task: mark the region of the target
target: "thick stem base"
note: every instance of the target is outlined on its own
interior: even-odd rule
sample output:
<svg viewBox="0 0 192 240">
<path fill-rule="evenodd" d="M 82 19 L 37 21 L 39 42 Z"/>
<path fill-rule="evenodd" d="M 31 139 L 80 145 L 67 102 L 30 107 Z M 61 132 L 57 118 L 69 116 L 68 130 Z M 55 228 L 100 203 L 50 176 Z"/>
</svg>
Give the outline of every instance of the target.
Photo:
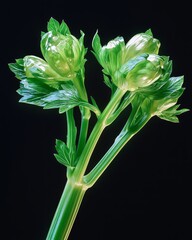
<svg viewBox="0 0 192 240">
<path fill-rule="evenodd" d="M 84 186 L 80 184 L 74 184 L 68 180 L 66 184 L 62 195 L 56 211 L 49 230 L 46 240 L 67 240 L 68 238 L 73 225 L 79 209 L 84 196 L 86 190 L 85 186 Z"/>
</svg>

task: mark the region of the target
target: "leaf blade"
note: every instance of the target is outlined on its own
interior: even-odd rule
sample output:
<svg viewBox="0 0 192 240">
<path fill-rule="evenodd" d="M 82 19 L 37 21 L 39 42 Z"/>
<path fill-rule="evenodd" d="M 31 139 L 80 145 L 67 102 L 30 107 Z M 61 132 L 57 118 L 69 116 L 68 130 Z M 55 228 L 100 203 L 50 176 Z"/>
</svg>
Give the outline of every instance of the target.
<svg viewBox="0 0 192 240">
<path fill-rule="evenodd" d="M 54 154 L 55 157 L 58 162 L 67 167 L 73 168 L 75 167 L 74 156 L 74 155 L 64 142 L 58 139 L 56 139 L 56 143 L 55 148 L 57 152 L 57 153 Z"/>
</svg>

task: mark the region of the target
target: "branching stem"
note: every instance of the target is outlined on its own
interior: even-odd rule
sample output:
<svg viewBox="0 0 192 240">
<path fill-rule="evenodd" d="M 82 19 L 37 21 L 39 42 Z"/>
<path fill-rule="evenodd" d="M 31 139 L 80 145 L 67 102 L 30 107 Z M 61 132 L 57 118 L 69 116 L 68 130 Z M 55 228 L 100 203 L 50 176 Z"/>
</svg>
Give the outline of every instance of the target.
<svg viewBox="0 0 192 240">
<path fill-rule="evenodd" d="M 107 125 L 107 120 L 115 110 L 119 103 L 125 92 L 119 89 L 118 88 L 110 101 L 104 110 L 101 114 L 94 128 L 93 129 L 91 134 L 83 150 L 75 170 L 74 172 L 74 176 L 76 180 L 77 181 L 81 181 L 84 175 L 86 170 L 91 156 L 100 137 L 103 131 Z"/>
</svg>

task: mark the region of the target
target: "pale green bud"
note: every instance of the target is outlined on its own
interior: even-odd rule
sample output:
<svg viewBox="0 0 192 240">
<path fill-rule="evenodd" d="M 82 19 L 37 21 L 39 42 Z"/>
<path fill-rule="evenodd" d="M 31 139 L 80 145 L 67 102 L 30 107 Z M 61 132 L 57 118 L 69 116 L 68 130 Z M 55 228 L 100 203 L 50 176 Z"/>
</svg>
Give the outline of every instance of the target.
<svg viewBox="0 0 192 240">
<path fill-rule="evenodd" d="M 114 72 L 118 69 L 119 69 L 122 64 L 122 56 L 123 50 L 125 45 L 124 40 L 122 37 L 118 37 L 113 40 L 109 41 L 107 45 L 103 46 L 100 51 L 98 56 L 100 64 L 101 64 L 104 69 L 104 72 L 109 75 L 113 75 Z"/>
<path fill-rule="evenodd" d="M 77 38 L 76 38 L 72 35 L 64 35 L 57 32 L 57 33 L 50 31 L 42 36 L 41 45 L 41 50 L 44 57 L 47 62 L 58 74 L 67 79 L 72 79 L 76 76 L 76 72 L 80 70 L 82 63 L 84 55 L 83 56 L 84 50 L 84 49 L 79 42 Z"/>
<path fill-rule="evenodd" d="M 27 78 L 35 78 L 33 77 L 41 78 L 49 80 L 50 79 L 56 79 L 58 80 L 62 77 L 54 71 L 47 63 L 47 62 L 40 58 L 32 55 L 30 55 L 23 58 L 24 70 Z"/>
<path fill-rule="evenodd" d="M 141 33 L 137 34 L 130 39 L 127 43 L 125 47 L 124 56 L 124 62 L 127 62 L 128 60 L 137 56 L 144 53 L 153 54 L 158 54 L 160 43 L 158 39 L 153 38 L 152 34 L 153 33 L 149 30 L 144 33 Z"/>
<path fill-rule="evenodd" d="M 150 85 L 156 81 L 161 77 L 163 68 L 163 60 L 159 55 L 151 54 L 142 54 L 142 55 L 130 60 L 120 68 L 120 70 L 115 73 L 114 82 L 119 88 L 125 89 L 130 91 L 134 91 L 140 88 L 142 88 L 146 87 Z"/>
</svg>

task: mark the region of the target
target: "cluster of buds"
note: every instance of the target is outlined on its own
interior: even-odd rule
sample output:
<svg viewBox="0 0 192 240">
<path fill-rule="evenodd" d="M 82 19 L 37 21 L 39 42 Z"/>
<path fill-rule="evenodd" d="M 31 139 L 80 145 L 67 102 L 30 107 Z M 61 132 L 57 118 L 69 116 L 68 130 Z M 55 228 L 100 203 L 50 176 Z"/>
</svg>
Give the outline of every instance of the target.
<svg viewBox="0 0 192 240">
<path fill-rule="evenodd" d="M 108 42 L 108 43 L 102 47 L 98 33 L 95 34 L 92 41 L 93 53 L 103 69 L 104 79 L 107 85 L 111 88 L 113 94 L 116 89 L 126 95 L 121 106 L 127 106 L 130 102 L 128 95 L 132 96 L 131 103 L 133 108 L 138 107 L 141 109 L 137 112 L 142 112 L 141 119 L 144 115 L 144 111 L 152 116 L 156 115 L 164 119 L 175 122 L 179 120 L 175 116 L 187 110 L 177 110 L 177 102 L 184 90 L 182 86 L 183 82 L 183 76 L 175 77 L 171 77 L 172 63 L 167 56 L 159 56 L 160 41 L 154 37 L 150 29 L 145 32 L 136 34 L 126 43 L 123 37 L 119 36 Z M 21 81 L 21 86 L 19 92 L 23 97 L 21 101 L 44 106 L 44 101 L 55 99 L 60 100 L 48 107 L 58 106 L 63 95 L 57 94 L 52 98 L 42 98 L 46 94 L 56 90 L 67 91 L 68 87 L 73 88 L 76 95 L 76 91 L 80 98 L 86 101 L 88 100 L 87 94 L 84 83 L 84 73 L 85 55 L 87 50 L 84 46 L 84 35 L 81 31 L 81 37 L 78 39 L 72 35 L 67 25 L 63 20 L 61 24 L 52 17 L 47 26 L 48 31 L 42 34 L 40 45 L 43 59 L 32 55 L 27 56 L 22 59 L 17 59 L 15 63 L 9 65 L 11 69 Z"/>
<path fill-rule="evenodd" d="M 82 38 L 78 39 L 71 34 L 66 24 L 63 23 L 62 28 L 54 29 L 49 29 L 48 27 L 48 32 L 42 34 L 41 43 L 40 43 L 42 55 L 43 55 L 44 59 L 37 57 L 32 55 L 24 57 L 23 61 L 26 77 L 31 78 L 35 78 L 49 80 L 61 81 L 65 81 L 72 80 L 73 81 L 76 76 L 82 69 L 84 65 L 85 61 L 84 57 L 87 50 L 84 48 L 83 41 L 84 36 L 83 33 L 81 37 Z"/>
<path fill-rule="evenodd" d="M 118 37 L 113 40 L 109 41 L 108 44 L 102 47 L 100 43 L 100 39 L 97 33 L 95 35 L 93 41 L 93 45 L 94 53 L 97 59 L 103 68 L 103 73 L 111 77 L 112 81 L 117 87 L 121 89 L 125 89 L 130 91 L 134 91 L 140 88 L 145 87 L 150 85 L 159 79 L 164 72 L 164 59 L 158 55 L 160 44 L 159 40 L 153 38 L 152 32 L 149 30 L 144 33 L 139 33 L 134 36 L 125 44 L 123 37 Z"/>
</svg>

